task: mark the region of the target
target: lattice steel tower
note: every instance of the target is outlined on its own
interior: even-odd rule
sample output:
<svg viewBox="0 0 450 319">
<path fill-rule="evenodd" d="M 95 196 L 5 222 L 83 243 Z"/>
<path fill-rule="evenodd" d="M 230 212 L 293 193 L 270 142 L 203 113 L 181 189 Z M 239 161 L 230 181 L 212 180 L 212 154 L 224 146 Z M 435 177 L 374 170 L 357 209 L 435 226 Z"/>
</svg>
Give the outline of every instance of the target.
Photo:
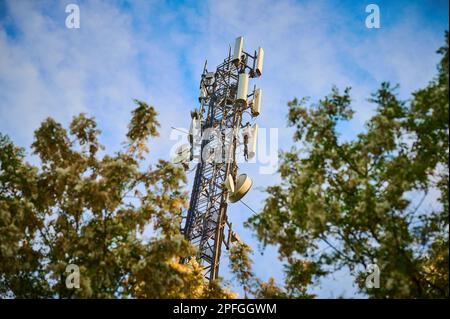
<svg viewBox="0 0 450 319">
<path fill-rule="evenodd" d="M 263 58 L 264 53 L 262 47 L 252 54 L 243 51 L 243 37 L 237 37 L 233 54 L 230 49 L 227 58 L 217 66 L 215 72 L 208 72 L 206 61 L 201 78 L 199 100 L 200 108 L 191 112 L 192 121 L 189 135 L 188 158 L 182 163 L 187 167 L 189 161 L 197 160 L 195 175 L 188 212 L 181 226 L 185 237 L 198 249 L 197 259 L 204 268 L 205 277 L 210 281 L 217 278 L 221 253 L 222 243 L 228 248 L 231 243 L 239 240 L 227 218 L 227 210 L 228 202 L 236 202 L 245 195 L 250 188 L 252 183 L 251 179 L 245 174 L 238 175 L 238 166 L 236 162 L 236 150 L 240 145 L 244 145 L 244 156 L 247 160 L 255 155 L 256 147 L 257 125 L 242 124 L 243 114 L 248 112 L 253 118 L 259 114 L 261 99 L 261 90 L 254 88 L 252 92 L 248 92 L 248 79 L 258 77 L 262 74 Z M 224 230 L 228 225 L 228 233 L 225 239 Z M 187 149 L 181 148 L 180 155 Z"/>
</svg>

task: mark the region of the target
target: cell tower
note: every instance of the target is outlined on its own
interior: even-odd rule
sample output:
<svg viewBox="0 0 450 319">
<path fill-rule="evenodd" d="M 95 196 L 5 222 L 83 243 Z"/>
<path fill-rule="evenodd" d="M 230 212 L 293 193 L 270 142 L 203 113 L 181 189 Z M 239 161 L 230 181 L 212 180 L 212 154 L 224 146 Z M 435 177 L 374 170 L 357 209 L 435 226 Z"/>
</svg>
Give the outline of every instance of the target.
<svg viewBox="0 0 450 319">
<path fill-rule="evenodd" d="M 242 144 L 244 148 L 244 158 L 248 160 L 255 156 L 258 125 L 242 124 L 243 116 L 248 113 L 253 118 L 259 115 L 261 103 L 262 90 L 255 87 L 252 92 L 248 92 L 248 80 L 262 75 L 264 50 L 260 48 L 252 54 L 243 51 L 243 36 L 236 39 L 233 55 L 230 48 L 227 58 L 212 72 L 208 71 L 206 62 L 201 76 L 199 100 L 200 108 L 191 112 L 192 120 L 188 139 L 190 143 L 179 148 L 175 161 L 188 168 L 191 161 L 197 160 L 196 169 L 188 212 L 181 226 L 184 235 L 197 249 L 197 259 L 204 268 L 204 275 L 209 281 L 217 279 L 221 254 L 222 244 L 228 249 L 233 242 L 240 241 L 227 217 L 227 204 L 239 201 L 252 187 L 252 179 L 246 174 L 238 174 L 238 166 L 236 162 L 236 150 Z M 225 227 L 228 227 L 228 233 L 225 238 Z"/>
</svg>

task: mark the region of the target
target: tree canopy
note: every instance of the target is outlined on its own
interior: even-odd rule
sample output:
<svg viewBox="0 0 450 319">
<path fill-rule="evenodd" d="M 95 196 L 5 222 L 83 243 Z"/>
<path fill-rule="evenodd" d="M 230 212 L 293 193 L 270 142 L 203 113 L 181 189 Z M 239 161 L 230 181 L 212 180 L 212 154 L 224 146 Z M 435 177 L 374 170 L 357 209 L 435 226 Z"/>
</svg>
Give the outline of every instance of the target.
<svg viewBox="0 0 450 319">
<path fill-rule="evenodd" d="M 309 296 L 306 289 L 322 277 L 339 269 L 349 269 L 362 293 L 374 298 L 428 298 L 449 296 L 449 212 L 448 195 L 449 175 L 448 32 L 445 45 L 438 51 L 442 56 L 437 75 L 428 86 L 413 93 L 410 101 L 401 101 L 396 94 L 396 87 L 384 82 L 369 100 L 376 106 L 375 113 L 366 124 L 366 130 L 350 141 L 340 141 L 337 126 L 351 119 L 354 113 L 349 88 L 341 92 L 335 87 L 329 96 L 309 105 L 308 99 L 289 101 L 288 124 L 295 129 L 293 149 L 281 153 L 281 164 L 279 170 L 282 180 L 281 184 L 269 187 L 263 210 L 248 220 L 247 225 L 253 229 L 263 244 L 276 244 L 279 248 L 279 256 L 286 264 L 286 287 L 282 289 L 275 286 L 273 280 L 270 290 L 272 296 L 282 295 L 294 297 Z M 380 288 L 366 286 L 367 270 L 375 263 L 380 271 Z M 424 208 L 422 204 L 427 196 L 438 194 L 434 206 Z"/>
<path fill-rule="evenodd" d="M 24 161 L 24 150 L 16 147 L 8 137 L 0 134 L 0 297 L 39 298 L 227 298 L 236 296 L 227 289 L 222 288 L 218 282 L 206 283 L 201 268 L 193 258 L 188 264 L 181 263 L 180 259 L 194 254 L 193 248 L 180 232 L 181 209 L 186 206 L 186 194 L 182 189 L 186 178 L 183 170 L 161 159 L 152 167 L 144 168 L 143 161 L 149 151 L 146 146 L 148 138 L 159 135 L 155 109 L 142 101 L 136 101 L 136 107 L 132 113 L 124 149 L 113 155 L 100 155 L 103 147 L 98 140 L 100 132 L 94 119 L 82 114 L 73 118 L 68 131 L 51 118 L 46 119 L 36 131 L 32 150 L 42 164 L 38 167 Z M 80 289 L 70 289 L 66 287 L 67 267 L 71 264 L 78 265 L 80 273 Z M 150 239 L 143 239 L 144 231 L 151 234 Z"/>
<path fill-rule="evenodd" d="M 230 249 L 230 267 L 238 283 L 243 286 L 246 297 L 267 298 L 310 298 L 309 287 L 336 270 L 348 269 L 362 293 L 374 298 L 429 298 L 449 296 L 449 175 L 448 32 L 445 44 L 438 52 L 442 56 L 437 75 L 426 87 L 413 93 L 409 101 L 401 101 L 396 94 L 397 87 L 385 82 L 369 99 L 375 106 L 375 113 L 366 124 L 366 129 L 349 142 L 340 140 L 338 127 L 353 117 L 351 90 L 333 88 L 330 94 L 316 103 L 310 103 L 308 99 L 294 99 L 288 103 L 288 125 L 294 129 L 294 146 L 281 154 L 280 175 L 283 182 L 268 188 L 264 208 L 246 222 L 262 243 L 278 245 L 280 258 L 285 262 L 285 284 L 280 288 L 273 278 L 264 283 L 255 276 L 250 257 L 251 248 L 242 242 Z M 15 145 L 7 136 L 0 134 L 0 297 L 33 298 L 231 298 L 238 296 L 218 281 L 206 283 L 200 266 L 193 257 L 189 263 L 181 263 L 182 258 L 195 255 L 194 249 L 180 232 L 181 210 L 187 207 L 184 170 L 162 159 L 147 168 L 144 164 L 148 154 L 148 139 L 159 135 L 156 109 L 137 99 L 122 150 L 108 156 L 98 139 L 100 132 L 95 119 L 83 114 L 74 117 L 68 130 L 51 118 L 46 119 L 35 132 L 32 150 L 39 160 L 39 165 L 32 165 L 25 160 L 25 151 Z M 81 287 L 73 290 L 66 285 L 69 264 L 79 266 Z M 375 265 L 380 269 L 380 286 L 367 286 L 368 270 Z M 423 207 L 427 196 L 436 196 L 434 207 Z"/>
</svg>

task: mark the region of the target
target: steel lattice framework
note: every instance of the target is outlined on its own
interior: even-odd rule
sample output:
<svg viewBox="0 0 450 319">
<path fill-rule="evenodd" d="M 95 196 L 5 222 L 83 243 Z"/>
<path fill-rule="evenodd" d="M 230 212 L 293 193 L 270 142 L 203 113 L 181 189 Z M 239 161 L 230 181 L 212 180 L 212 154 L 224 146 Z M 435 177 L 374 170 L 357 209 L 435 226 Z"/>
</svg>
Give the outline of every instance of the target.
<svg viewBox="0 0 450 319">
<path fill-rule="evenodd" d="M 201 141 L 197 144 L 200 150 L 194 179 L 189 208 L 182 229 L 185 236 L 197 249 L 197 259 L 204 268 L 205 277 L 210 281 L 217 278 L 221 253 L 222 243 L 228 248 L 232 231 L 227 219 L 227 206 L 228 190 L 223 186 L 229 173 L 235 180 L 237 173 L 236 150 L 239 145 L 239 132 L 242 127 L 242 115 L 249 107 L 248 103 L 238 103 L 237 98 L 237 93 L 239 74 L 247 73 L 252 77 L 256 76 L 254 71 L 257 52 L 252 55 L 242 51 L 242 55 L 238 61 L 231 56 L 231 47 L 227 58 L 216 69 L 214 73 L 208 72 L 206 61 L 200 86 L 204 91 L 204 95 L 200 100 L 199 122 L 201 123 Z M 227 224 L 229 228 L 228 236 L 224 239 L 224 231 Z M 253 92 L 248 95 L 249 98 L 253 96 Z"/>
</svg>

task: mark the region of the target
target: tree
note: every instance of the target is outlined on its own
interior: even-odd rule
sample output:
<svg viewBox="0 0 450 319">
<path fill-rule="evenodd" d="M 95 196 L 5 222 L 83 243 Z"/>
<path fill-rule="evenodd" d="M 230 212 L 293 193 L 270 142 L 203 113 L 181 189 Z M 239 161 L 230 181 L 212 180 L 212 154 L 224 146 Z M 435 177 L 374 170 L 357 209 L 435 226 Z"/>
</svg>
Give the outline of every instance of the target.
<svg viewBox="0 0 450 319">
<path fill-rule="evenodd" d="M 155 166 L 143 169 L 145 154 L 149 152 L 146 146 L 148 138 L 158 136 L 155 108 L 137 100 L 136 105 L 128 128 L 127 139 L 123 150 L 113 155 L 99 155 L 103 147 L 98 140 L 100 132 L 94 119 L 82 114 L 73 118 L 69 132 L 51 118 L 46 119 L 35 133 L 35 139 L 32 145 L 33 153 L 39 157 L 41 164 L 39 168 L 24 161 L 24 150 L 16 147 L 7 136 L 0 135 L 0 297 L 39 298 L 228 298 L 236 296 L 217 282 L 209 284 L 204 280 L 201 268 L 193 258 L 187 265 L 180 262 L 181 258 L 194 255 L 193 248 L 180 232 L 181 211 L 186 205 L 186 195 L 182 188 L 186 181 L 183 169 L 160 159 Z M 78 265 L 80 273 L 80 289 L 70 289 L 66 286 L 67 268 L 71 264 Z M 152 233 L 150 239 L 144 240 L 142 236 L 144 231 Z"/>
<path fill-rule="evenodd" d="M 262 244 L 279 244 L 279 256 L 287 263 L 286 278 L 288 288 L 302 291 L 325 275 L 338 269 L 347 268 L 352 272 L 360 290 L 370 297 L 412 298 L 441 298 L 449 296 L 449 235 L 448 231 L 449 213 L 448 196 L 449 174 L 448 33 L 446 33 L 446 44 L 438 52 L 443 55 L 436 78 L 425 88 L 414 92 L 410 102 L 400 101 L 395 92 L 395 88 L 384 82 L 370 100 L 376 107 L 376 114 L 366 123 L 366 130 L 351 141 L 341 142 L 337 130 L 337 125 L 351 119 L 353 114 L 349 88 L 342 93 L 335 87 L 329 96 L 307 107 L 308 99 L 289 101 L 288 124 L 295 128 L 294 140 L 297 144 L 289 151 L 282 153 L 282 163 L 279 170 L 283 183 L 267 188 L 268 196 L 262 211 L 248 220 L 247 225 L 254 229 Z M 373 263 L 380 268 L 380 288 L 370 288 L 366 285 L 367 271 Z M 439 193 L 439 205 L 425 210 L 421 205 L 430 192 Z"/>
<path fill-rule="evenodd" d="M 310 275 L 315 269 L 313 264 L 308 262 L 297 262 L 292 269 L 288 269 L 288 276 L 284 288 L 278 287 L 274 279 L 272 278 L 265 282 L 258 278 L 256 276 L 252 269 L 253 262 L 250 257 L 252 250 L 248 245 L 242 242 L 238 242 L 231 247 L 229 256 L 230 262 L 230 268 L 235 280 L 243 287 L 244 293 L 244 298 L 251 296 L 257 299 L 273 299 L 300 298 L 304 299 L 316 296 L 307 292 L 307 285 L 311 283 L 311 279 Z"/>
</svg>

